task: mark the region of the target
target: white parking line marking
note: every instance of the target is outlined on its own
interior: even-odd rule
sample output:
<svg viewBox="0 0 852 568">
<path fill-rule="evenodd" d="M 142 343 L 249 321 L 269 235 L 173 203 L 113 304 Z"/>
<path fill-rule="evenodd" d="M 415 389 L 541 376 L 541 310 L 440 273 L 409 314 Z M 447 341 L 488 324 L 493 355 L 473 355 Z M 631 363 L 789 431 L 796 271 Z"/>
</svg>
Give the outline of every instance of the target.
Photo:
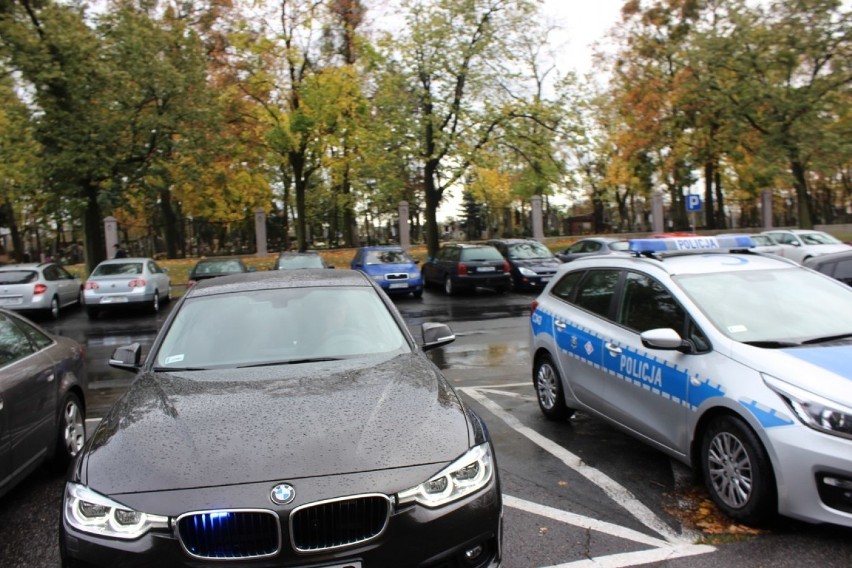
<svg viewBox="0 0 852 568">
<path fill-rule="evenodd" d="M 586 568 L 619 568 L 669 560 L 671 559 L 713 552 L 715 548 L 709 545 L 673 544 L 644 534 L 628 528 L 520 499 L 509 495 L 503 495 L 503 501 L 506 506 L 584 529 L 604 533 L 614 537 L 652 546 L 652 549 L 585 559 L 550 566 L 545 568 Z"/>
<path fill-rule="evenodd" d="M 482 394 L 480 390 L 494 387 L 464 387 L 459 390 L 470 396 L 516 431 L 564 463 L 569 467 L 602 489 L 610 498 L 621 506 L 644 525 L 663 537 L 667 542 L 675 544 L 687 544 L 692 540 L 685 535 L 680 535 L 675 532 L 629 491 L 607 475 L 586 464 L 577 456 L 537 432 L 526 426 L 496 403 Z"/>
</svg>

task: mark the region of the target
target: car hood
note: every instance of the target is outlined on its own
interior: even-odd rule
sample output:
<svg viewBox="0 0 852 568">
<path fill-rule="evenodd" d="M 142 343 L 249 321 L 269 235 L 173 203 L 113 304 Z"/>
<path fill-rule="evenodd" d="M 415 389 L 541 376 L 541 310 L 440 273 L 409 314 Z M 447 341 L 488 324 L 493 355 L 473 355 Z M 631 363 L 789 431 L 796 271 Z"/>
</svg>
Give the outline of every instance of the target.
<svg viewBox="0 0 852 568">
<path fill-rule="evenodd" d="M 269 481 L 362 472 L 452 461 L 470 447 L 470 431 L 466 411 L 448 383 L 421 353 L 401 355 L 376 364 L 376 360 L 354 360 L 249 369 L 168 374 L 141 373 L 95 432 L 83 462 L 83 482 L 103 494 L 129 493 Z"/>
<path fill-rule="evenodd" d="M 806 245 L 802 248 L 812 255 L 820 255 L 818 256 L 845 251 L 852 250 L 851 246 L 844 244 L 823 244 L 819 245 Z"/>
<path fill-rule="evenodd" d="M 555 272 L 561 264 L 558 260 L 554 259 L 540 258 L 542 259 L 534 259 L 512 260 L 515 265 L 519 267 L 526 267 L 538 272 Z"/>
<path fill-rule="evenodd" d="M 762 349 L 741 345 L 739 354 L 735 353 L 735 358 L 762 372 L 809 392 L 852 408 L 852 350 L 852 344 L 847 343 L 840 345 L 812 346 L 778 349 Z M 761 353 L 755 358 L 755 349 Z"/>
</svg>

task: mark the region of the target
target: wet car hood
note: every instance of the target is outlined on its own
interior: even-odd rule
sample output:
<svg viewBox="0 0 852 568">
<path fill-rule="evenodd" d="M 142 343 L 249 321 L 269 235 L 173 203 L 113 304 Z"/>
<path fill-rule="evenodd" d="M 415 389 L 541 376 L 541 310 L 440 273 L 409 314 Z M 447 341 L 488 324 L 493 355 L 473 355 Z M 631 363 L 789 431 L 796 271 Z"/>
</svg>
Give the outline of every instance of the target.
<svg viewBox="0 0 852 568">
<path fill-rule="evenodd" d="M 762 349 L 739 344 L 734 351 L 734 358 L 747 365 L 809 392 L 847 406 L 852 406 L 852 344 L 847 343 L 838 345 L 812 346 L 778 349 Z"/>
<path fill-rule="evenodd" d="M 83 464 L 83 482 L 103 494 L 129 493 L 256 482 L 371 471 L 451 461 L 469 449 L 469 427 L 464 408 L 445 380 L 422 354 L 411 353 L 380 362 L 365 359 L 236 370 L 167 374 L 146 373 L 137 377 L 127 394 L 118 401 L 95 433 Z"/>
</svg>

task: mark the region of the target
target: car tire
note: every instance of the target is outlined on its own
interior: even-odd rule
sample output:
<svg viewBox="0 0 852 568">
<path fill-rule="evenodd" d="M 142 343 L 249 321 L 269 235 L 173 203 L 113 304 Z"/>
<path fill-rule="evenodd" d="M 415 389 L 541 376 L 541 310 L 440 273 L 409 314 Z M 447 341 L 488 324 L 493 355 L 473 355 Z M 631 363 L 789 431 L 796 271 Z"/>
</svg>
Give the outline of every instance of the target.
<svg viewBox="0 0 852 568">
<path fill-rule="evenodd" d="M 170 284 L 169 286 L 164 297 L 162 301 L 163 304 L 168 304 L 171 300 L 171 289 Z"/>
<path fill-rule="evenodd" d="M 150 313 L 155 314 L 159 313 L 160 307 L 160 298 L 159 291 L 155 289 L 153 297 L 149 305 L 148 309 Z"/>
<path fill-rule="evenodd" d="M 76 394 L 67 392 L 59 409 L 58 426 L 56 445 L 51 463 L 56 471 L 65 471 L 70 463 L 79 453 L 82 449 L 86 439 L 85 428 L 85 413 L 82 403 Z"/>
<path fill-rule="evenodd" d="M 453 283 L 452 278 L 448 275 L 446 275 L 444 283 L 444 291 L 447 296 L 451 296 L 457 293 L 457 287 Z"/>
<path fill-rule="evenodd" d="M 412 293 L 412 294 L 414 298 L 418 299 L 422 297 L 423 293 L 423 289 L 421 288 L 416 290 Z"/>
<path fill-rule="evenodd" d="M 742 419 L 725 414 L 715 418 L 704 430 L 701 443 L 701 465 L 706 487 L 716 505 L 728 516 L 738 521 L 752 525 L 759 525 L 770 519 L 777 511 L 777 499 L 774 473 L 766 451 L 757 436 Z"/>
<path fill-rule="evenodd" d="M 546 419 L 553 421 L 563 421 L 568 419 L 574 414 L 575 410 L 567 407 L 561 377 L 550 355 L 540 355 L 536 360 L 533 372 L 533 381 L 540 409 Z"/>
<path fill-rule="evenodd" d="M 47 308 L 45 312 L 48 318 L 56 321 L 59 317 L 60 309 L 58 297 L 52 296 L 49 308 Z"/>
<path fill-rule="evenodd" d="M 89 319 L 97 319 L 100 313 L 100 311 L 96 308 L 91 307 L 87 307 L 86 310 L 87 315 Z"/>
</svg>

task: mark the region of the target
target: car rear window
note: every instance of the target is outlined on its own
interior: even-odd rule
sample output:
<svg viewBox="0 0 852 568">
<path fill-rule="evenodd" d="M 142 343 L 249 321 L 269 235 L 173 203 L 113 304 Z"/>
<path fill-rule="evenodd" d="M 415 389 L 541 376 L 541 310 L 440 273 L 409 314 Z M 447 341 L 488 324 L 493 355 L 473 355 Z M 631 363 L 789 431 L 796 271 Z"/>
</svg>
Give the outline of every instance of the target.
<svg viewBox="0 0 852 568">
<path fill-rule="evenodd" d="M 37 272 L 26 270 L 17 270 L 13 271 L 4 271 L 0 272 L 0 284 L 12 285 L 17 284 L 24 284 L 33 282 L 37 280 L 38 276 Z"/>
<path fill-rule="evenodd" d="M 221 260 L 199 263 L 195 268 L 194 273 L 199 274 L 211 274 L 234 273 L 243 272 L 242 266 L 238 260 Z"/>
<path fill-rule="evenodd" d="M 409 255 L 403 250 L 385 250 L 383 251 L 368 251 L 366 259 L 366 264 L 402 264 L 413 263 L 413 261 Z"/>
<path fill-rule="evenodd" d="M 462 249 L 461 258 L 462 261 L 485 261 L 504 260 L 501 254 L 496 248 L 488 246 L 489 247 L 471 247 Z"/>
<path fill-rule="evenodd" d="M 285 256 L 279 257 L 277 264 L 279 269 L 298 269 L 319 268 L 323 268 L 323 265 L 321 257 L 317 255 L 295 255 L 293 256 Z"/>
<path fill-rule="evenodd" d="M 138 262 L 134 262 L 132 263 L 113 263 L 100 265 L 93 271 L 92 276 L 103 276 L 126 275 L 142 274 L 143 270 L 143 264 Z"/>
</svg>

